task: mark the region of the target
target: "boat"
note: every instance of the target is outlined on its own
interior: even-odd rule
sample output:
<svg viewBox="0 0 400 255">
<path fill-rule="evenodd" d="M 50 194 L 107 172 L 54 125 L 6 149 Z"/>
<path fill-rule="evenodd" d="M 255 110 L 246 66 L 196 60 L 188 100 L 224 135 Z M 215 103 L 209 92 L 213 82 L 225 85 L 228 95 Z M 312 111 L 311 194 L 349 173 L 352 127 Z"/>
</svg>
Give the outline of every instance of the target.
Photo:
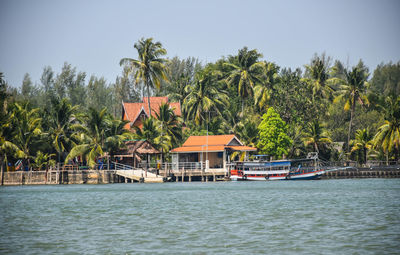
<svg viewBox="0 0 400 255">
<path fill-rule="evenodd" d="M 325 170 L 321 169 L 316 152 L 308 155 L 306 159 L 291 159 L 287 160 L 265 161 L 261 160 L 257 161 L 241 162 L 237 162 L 233 164 L 233 168 L 230 172 L 230 179 L 234 181 L 254 180 L 255 181 L 282 180 L 306 180 L 319 179 L 325 172 Z M 265 155 L 256 155 L 260 157 Z"/>
</svg>

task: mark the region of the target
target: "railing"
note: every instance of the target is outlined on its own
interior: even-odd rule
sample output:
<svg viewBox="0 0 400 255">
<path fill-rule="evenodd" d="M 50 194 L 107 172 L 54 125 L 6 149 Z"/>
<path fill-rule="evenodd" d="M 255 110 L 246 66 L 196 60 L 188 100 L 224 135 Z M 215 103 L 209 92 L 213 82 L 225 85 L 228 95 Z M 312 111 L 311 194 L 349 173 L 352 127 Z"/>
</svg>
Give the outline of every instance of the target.
<svg viewBox="0 0 400 255">
<path fill-rule="evenodd" d="M 151 163 L 140 163 L 139 162 L 138 167 L 144 169 L 158 169 L 181 170 L 185 169 L 186 170 L 205 170 L 206 168 L 206 163 L 204 162 L 187 162 L 171 163 L 167 162 L 163 163 L 157 163 L 153 162 Z M 222 169 L 223 165 L 222 164 L 218 166 L 210 166 L 209 169 Z"/>
</svg>

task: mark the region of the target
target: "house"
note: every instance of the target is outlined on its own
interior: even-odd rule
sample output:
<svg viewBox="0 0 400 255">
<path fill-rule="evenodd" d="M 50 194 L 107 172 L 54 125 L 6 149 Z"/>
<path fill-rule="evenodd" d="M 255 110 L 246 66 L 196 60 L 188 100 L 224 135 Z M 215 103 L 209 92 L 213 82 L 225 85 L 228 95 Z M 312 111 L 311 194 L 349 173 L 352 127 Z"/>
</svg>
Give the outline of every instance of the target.
<svg viewBox="0 0 400 255">
<path fill-rule="evenodd" d="M 122 120 L 127 120 L 130 122 L 125 125 L 125 129 L 130 129 L 134 126 L 141 128 L 143 120 L 149 118 L 149 112 L 148 97 L 143 97 L 142 102 L 130 103 L 122 102 Z M 159 111 L 159 107 L 164 103 L 168 103 L 168 97 L 150 97 L 150 101 L 151 113 L 154 118 Z M 173 102 L 169 103 L 174 112 L 177 116 L 181 116 L 181 106 L 179 102 Z"/>
<path fill-rule="evenodd" d="M 227 165 L 230 161 L 230 155 L 235 151 L 243 152 L 247 153 L 258 149 L 243 145 L 243 143 L 233 134 L 231 135 L 220 135 L 198 136 L 190 136 L 181 147 L 171 150 L 172 158 L 172 168 L 175 170 L 185 167 L 185 169 L 209 169 L 228 170 Z"/>
<path fill-rule="evenodd" d="M 152 146 L 152 144 L 146 140 L 130 140 L 125 142 L 125 148 L 121 149 L 114 154 L 113 156 L 117 159 L 118 163 L 122 163 L 123 164 L 132 166 L 135 168 L 139 167 L 139 163 L 145 163 L 149 155 L 159 154 L 160 152 Z"/>
</svg>

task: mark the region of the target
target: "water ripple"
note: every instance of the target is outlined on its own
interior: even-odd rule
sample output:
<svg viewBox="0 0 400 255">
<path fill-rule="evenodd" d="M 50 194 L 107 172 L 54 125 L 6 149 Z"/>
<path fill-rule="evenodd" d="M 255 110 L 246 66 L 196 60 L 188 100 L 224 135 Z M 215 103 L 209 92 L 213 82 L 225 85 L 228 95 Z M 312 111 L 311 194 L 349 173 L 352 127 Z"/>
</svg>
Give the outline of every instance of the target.
<svg viewBox="0 0 400 255">
<path fill-rule="evenodd" d="M 72 185 L 0 187 L 0 253 L 27 254 L 228 254 L 397 254 L 400 246 L 400 179 L 354 179 L 350 180 L 336 180 L 281 182 L 178 183 L 152 184 Z"/>
</svg>

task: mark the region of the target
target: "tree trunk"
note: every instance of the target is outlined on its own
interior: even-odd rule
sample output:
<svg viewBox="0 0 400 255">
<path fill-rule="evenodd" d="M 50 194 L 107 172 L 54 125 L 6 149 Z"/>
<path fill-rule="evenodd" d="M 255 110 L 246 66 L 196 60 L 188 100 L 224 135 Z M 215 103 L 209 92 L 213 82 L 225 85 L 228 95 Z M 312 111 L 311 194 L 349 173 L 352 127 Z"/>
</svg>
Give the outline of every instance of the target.
<svg viewBox="0 0 400 255">
<path fill-rule="evenodd" d="M 149 118 L 151 118 L 152 114 L 151 116 L 151 111 L 150 96 L 149 84 L 149 80 L 147 77 L 146 80 L 147 92 L 148 100 L 149 114 Z"/>
<path fill-rule="evenodd" d="M 1 179 L 0 185 L 3 186 L 4 184 L 4 162 L 5 161 L 1 160 L 1 177 L 0 175 Z"/>
<path fill-rule="evenodd" d="M 350 119 L 348 132 L 347 147 L 347 151 L 349 154 L 350 150 L 350 138 L 352 126 L 354 112 L 355 108 L 355 103 L 353 98 L 353 104 L 352 102 L 351 110 L 350 115 L 351 113 Z"/>
<path fill-rule="evenodd" d="M 367 150 L 364 146 L 364 163 L 366 166 L 367 160 Z"/>
</svg>

